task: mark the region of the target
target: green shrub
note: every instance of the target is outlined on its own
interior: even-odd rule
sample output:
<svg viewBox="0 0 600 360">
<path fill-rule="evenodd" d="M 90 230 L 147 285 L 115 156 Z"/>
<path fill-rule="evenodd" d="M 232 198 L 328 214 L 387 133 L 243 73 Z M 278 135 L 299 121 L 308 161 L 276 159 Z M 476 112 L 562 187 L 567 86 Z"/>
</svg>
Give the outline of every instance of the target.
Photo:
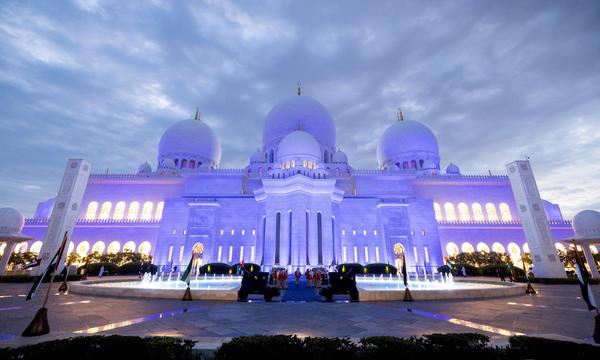
<svg viewBox="0 0 600 360">
<path fill-rule="evenodd" d="M 371 337 L 363 338 L 360 341 L 360 359 L 365 360 L 394 359 L 401 355 L 402 359 L 416 359 L 423 358 L 425 351 L 424 339 L 412 337 L 410 338 L 401 338 L 389 336 L 375 336 Z"/>
<path fill-rule="evenodd" d="M 223 344 L 217 350 L 215 354 L 214 360 L 236 360 L 250 358 L 254 355 L 260 355 L 266 358 L 273 359 L 298 360 L 305 360 L 303 348 L 303 341 L 296 336 L 284 335 L 275 335 L 271 336 L 255 335 L 256 336 L 236 337 L 230 341 Z"/>
<path fill-rule="evenodd" d="M 527 359 L 567 359 L 571 360 L 578 359 L 600 359 L 600 347 L 586 344 L 582 344 L 571 342 L 524 336 L 514 336 L 509 338 L 510 350 L 514 358 Z"/>
<path fill-rule="evenodd" d="M 122 275 L 136 275 L 140 273 L 150 272 L 152 267 L 154 267 L 154 273 L 156 273 L 156 266 L 152 264 L 148 263 L 140 264 L 140 262 L 130 262 L 122 265 L 118 268 L 117 272 Z"/>
<path fill-rule="evenodd" d="M 104 266 L 105 271 L 107 271 L 111 275 L 117 274 L 119 269 L 118 266 L 113 263 L 107 262 L 101 262 L 99 263 L 92 263 L 88 264 L 86 269 L 86 273 L 93 276 L 98 275 L 101 267 Z M 78 271 L 80 271 L 85 267 L 85 265 L 80 267 L 79 266 Z"/>
<path fill-rule="evenodd" d="M 358 353 L 357 355 L 358 346 L 348 339 L 340 338 L 306 337 L 303 341 L 304 355 L 304 359 L 314 359 L 347 360 L 358 359 Z"/>
<path fill-rule="evenodd" d="M 28 283 L 33 282 L 36 277 L 29 275 L 7 275 L 5 276 L 0 276 L 0 283 Z M 68 281 L 77 281 L 81 280 L 81 275 L 77 274 L 69 274 Z M 56 275 L 54 278 L 54 282 L 63 281 L 65 276 Z M 44 282 L 49 282 L 51 276 L 47 274 L 45 278 L 44 277 Z"/>
<path fill-rule="evenodd" d="M 55 359 L 74 359 L 97 360 L 116 359 L 175 360 L 194 359 L 192 348 L 195 342 L 172 337 L 150 337 L 146 338 L 129 336 L 110 335 L 112 336 L 89 336 L 50 341 L 14 348 L 8 348 L 0 349 L 0 358 L 4 360 Z"/>
</svg>

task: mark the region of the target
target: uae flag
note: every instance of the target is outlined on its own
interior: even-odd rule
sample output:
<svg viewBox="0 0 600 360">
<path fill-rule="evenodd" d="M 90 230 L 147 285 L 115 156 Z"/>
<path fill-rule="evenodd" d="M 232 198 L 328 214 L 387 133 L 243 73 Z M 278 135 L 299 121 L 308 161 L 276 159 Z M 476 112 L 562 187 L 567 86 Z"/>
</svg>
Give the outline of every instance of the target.
<svg viewBox="0 0 600 360">
<path fill-rule="evenodd" d="M 575 270 L 580 283 L 580 290 L 581 288 L 582 297 L 586 303 L 589 310 L 590 311 L 597 309 L 597 305 L 589 280 L 589 276 L 578 253 L 578 252 L 575 248 L 575 258 L 576 262 L 575 266 Z"/>
<path fill-rule="evenodd" d="M 408 279 L 407 274 L 406 261 L 404 253 L 402 253 L 402 274 L 405 288 L 406 287 L 408 287 Z"/>
<path fill-rule="evenodd" d="M 181 276 L 180 279 L 182 281 L 189 283 L 191 275 L 193 265 L 193 261 L 195 257 L 195 254 L 192 254 L 192 256 L 185 270 Z"/>
<path fill-rule="evenodd" d="M 26 300 L 31 300 L 37 291 L 43 280 L 47 274 L 51 274 L 57 270 L 65 248 L 67 241 L 69 233 L 65 232 L 62 242 L 58 250 L 52 259 L 47 267 L 40 275 L 36 280 L 33 285 L 26 298 Z"/>
</svg>

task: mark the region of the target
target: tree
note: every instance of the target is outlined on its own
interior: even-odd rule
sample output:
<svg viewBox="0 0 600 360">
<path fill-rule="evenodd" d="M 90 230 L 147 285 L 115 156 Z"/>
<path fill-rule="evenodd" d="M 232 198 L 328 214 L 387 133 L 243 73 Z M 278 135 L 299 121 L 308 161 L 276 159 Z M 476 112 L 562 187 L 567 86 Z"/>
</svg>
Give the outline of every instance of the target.
<svg viewBox="0 0 600 360">
<path fill-rule="evenodd" d="M 9 260 L 9 264 L 11 264 L 14 266 L 22 265 L 22 266 L 30 263 L 36 260 L 38 256 L 37 255 L 37 254 L 30 251 L 27 251 L 22 253 L 20 252 L 13 252 L 10 256 Z"/>
<path fill-rule="evenodd" d="M 505 266 L 511 264 L 512 266 L 512 259 L 507 255 L 502 253 L 494 252 L 484 252 L 477 251 L 469 253 L 463 252 L 449 258 L 450 262 L 457 264 L 470 265 L 475 267 L 498 266 Z"/>
</svg>

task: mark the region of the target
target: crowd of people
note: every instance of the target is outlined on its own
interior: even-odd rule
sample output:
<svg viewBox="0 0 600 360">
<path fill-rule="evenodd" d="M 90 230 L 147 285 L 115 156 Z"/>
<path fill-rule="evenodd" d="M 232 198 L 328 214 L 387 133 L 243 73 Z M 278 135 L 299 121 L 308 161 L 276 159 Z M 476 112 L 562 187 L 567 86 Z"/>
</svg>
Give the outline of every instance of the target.
<svg viewBox="0 0 600 360">
<path fill-rule="evenodd" d="M 308 288 L 321 289 L 323 281 L 326 277 L 324 270 L 315 268 L 315 269 L 307 268 L 304 274 Z M 270 274 L 271 280 L 271 284 L 275 287 L 281 289 L 286 289 L 287 285 L 288 275 L 288 271 L 283 268 L 273 268 Z M 298 287 L 302 276 L 303 275 L 299 268 L 295 269 L 294 274 L 295 286 Z"/>
<path fill-rule="evenodd" d="M 287 279 L 288 277 L 287 270 L 282 268 L 275 268 L 271 271 L 271 275 L 272 283 L 276 288 L 283 289 L 287 288 Z"/>
</svg>

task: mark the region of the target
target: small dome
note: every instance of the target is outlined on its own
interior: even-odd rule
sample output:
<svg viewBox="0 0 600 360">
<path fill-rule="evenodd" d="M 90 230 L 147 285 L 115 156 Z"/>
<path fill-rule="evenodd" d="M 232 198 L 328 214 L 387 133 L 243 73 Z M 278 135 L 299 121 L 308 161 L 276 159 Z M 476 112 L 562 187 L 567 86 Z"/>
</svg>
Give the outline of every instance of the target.
<svg viewBox="0 0 600 360">
<path fill-rule="evenodd" d="M 177 122 L 169 127 L 161 137 L 159 145 L 159 162 L 166 158 L 179 159 L 188 159 L 211 164 L 209 166 L 218 167 L 221 157 L 221 145 L 214 131 L 203 121 L 190 119 Z"/>
<path fill-rule="evenodd" d="M 583 210 L 575 215 L 573 219 L 572 226 L 575 233 L 576 237 L 581 238 L 600 238 L 600 212 L 592 210 Z"/>
<path fill-rule="evenodd" d="M 291 132 L 282 139 L 277 148 L 277 159 L 280 160 L 291 156 L 298 157 L 307 157 L 315 159 L 320 159 L 321 155 L 321 151 L 320 146 L 316 139 L 309 133 L 301 130 L 297 130 Z"/>
<path fill-rule="evenodd" d="M 377 148 L 377 157 L 380 167 L 383 167 L 386 162 L 394 162 L 400 160 L 407 160 L 415 157 L 439 159 L 439 146 L 435 135 L 428 127 L 417 121 L 403 120 L 405 121 L 399 121 L 389 127 L 380 138 Z"/>
<path fill-rule="evenodd" d="M 295 96 L 279 103 L 273 107 L 266 117 L 265 124 L 263 130 L 263 144 L 268 147 L 273 143 L 281 139 L 291 132 L 298 129 L 304 130 L 313 136 L 319 143 L 325 147 L 335 147 L 336 139 L 335 125 L 329 113 L 325 107 L 317 101 L 310 97 L 304 96 Z"/>
<path fill-rule="evenodd" d="M 423 164 L 422 167 L 423 169 L 428 170 L 436 170 L 437 168 L 437 166 L 435 162 L 429 159 L 426 159 Z"/>
<path fill-rule="evenodd" d="M 346 154 L 343 151 L 339 150 L 335 153 L 334 154 L 332 160 L 333 163 L 348 163 L 348 159 Z"/>
<path fill-rule="evenodd" d="M 148 174 L 152 172 L 152 168 L 151 167 L 148 163 L 149 162 L 145 162 L 139 166 L 138 169 L 138 173 L 141 174 Z"/>
<path fill-rule="evenodd" d="M 13 208 L 0 208 L 0 233 L 7 234 L 20 234 L 23 228 L 24 224 L 24 218 L 22 214 L 17 210 Z"/>
<path fill-rule="evenodd" d="M 446 170 L 446 174 L 453 175 L 460 175 L 460 168 L 456 165 L 452 163 L 451 163 L 447 166 Z"/>
<path fill-rule="evenodd" d="M 176 164 L 175 163 L 172 159 L 168 158 L 166 159 L 165 159 L 161 162 L 161 166 L 159 166 L 163 169 L 174 169 L 176 168 Z"/>
</svg>

